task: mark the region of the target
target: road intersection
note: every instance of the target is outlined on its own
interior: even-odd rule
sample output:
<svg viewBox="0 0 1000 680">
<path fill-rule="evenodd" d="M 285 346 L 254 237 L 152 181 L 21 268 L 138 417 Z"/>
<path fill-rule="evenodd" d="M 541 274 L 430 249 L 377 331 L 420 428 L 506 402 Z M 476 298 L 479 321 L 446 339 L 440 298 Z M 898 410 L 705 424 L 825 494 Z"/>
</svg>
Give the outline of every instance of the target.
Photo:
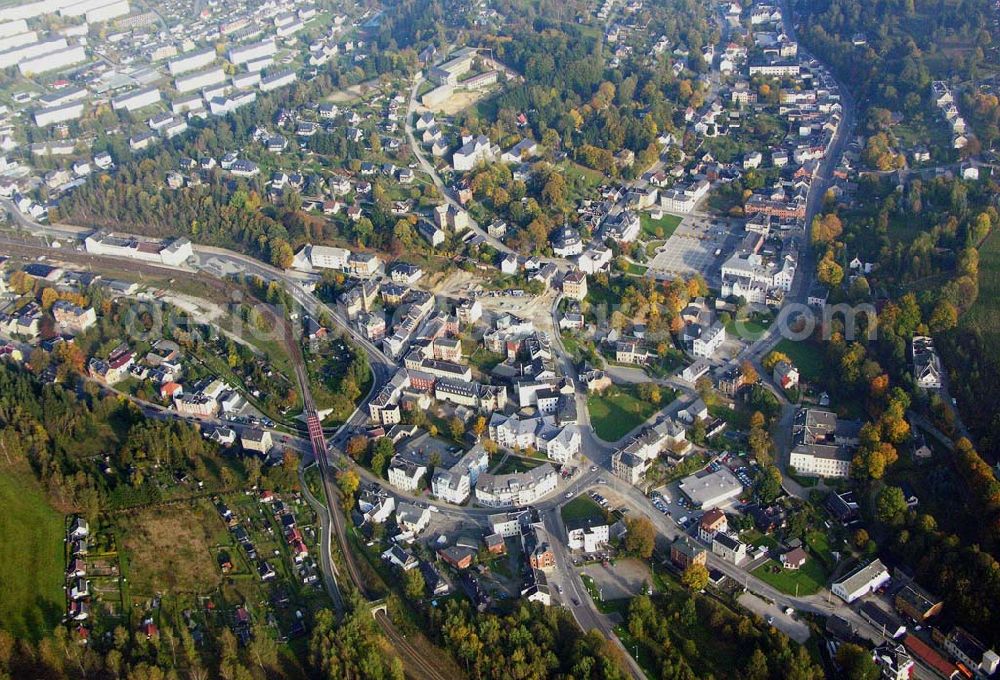
<svg viewBox="0 0 1000 680">
<path fill-rule="evenodd" d="M 279 283 L 302 309 L 317 318 L 325 314 L 368 354 L 373 374 L 372 388 L 346 423 L 325 438 L 313 438 L 312 444 L 323 441 L 323 451 L 316 450 L 306 439 L 278 432 L 281 444 L 313 454 L 323 473 L 327 496 L 327 512 L 320 512 L 326 546 L 335 534 L 345 551 L 351 551 L 344 539 L 343 517 L 332 482 L 332 466 L 354 468 L 365 481 L 382 481 L 341 453 L 350 435 L 367 424 L 368 401 L 398 368 L 396 363 L 349 324 L 340 312 L 309 292 L 307 277 L 275 268 L 245 255 L 219 248 L 194 246 L 195 257 L 187 265 L 188 269 L 218 276 L 225 271 L 237 271 Z M 616 641 L 610 620 L 597 610 L 573 565 L 565 543 L 565 528 L 559 511 L 569 498 L 608 484 L 640 514 L 650 519 L 657 531 L 660 549 L 683 532 L 674 522 L 652 507 L 647 496 L 610 475 L 610 459 L 615 445 L 598 439 L 589 420 L 585 394 L 577 383 L 576 400 L 582 438 L 582 463 L 576 476 L 536 507 L 548 532 L 560 539 L 554 545 L 557 555 L 556 572 L 550 580 L 562 590 L 573 604 L 569 609 L 584 630 L 595 628 Z M 827 615 L 837 612 L 862 629 L 867 626 L 853 611 L 820 595 L 795 598 L 782 593 L 733 564 L 710 554 L 708 563 L 751 592 L 782 607 Z M 806 225 L 816 213 L 854 124 L 853 104 L 844 89 L 844 117 L 816 174 L 807 202 Z M 91 231 L 65 225 L 41 225 L 23 216 L 8 202 L 3 202 L 20 226 L 38 237 L 76 242 Z M 440 513 L 481 523 L 491 509 L 454 506 L 420 496 L 393 491 L 398 497 L 435 506 Z M 779 324 L 773 324 L 760 338 L 746 346 L 734 362 L 749 359 L 757 364 L 781 339 Z M 419 163 L 449 204 L 461 209 L 416 142 L 412 130 L 411 115 L 407 115 L 405 131 Z M 803 302 L 811 280 L 811 265 L 805 248 L 787 302 Z M 575 379 L 577 371 L 561 340 L 557 326 L 553 333 L 553 346 L 564 373 Z M 301 355 L 293 362 L 308 414 L 314 413 Z M 337 593 L 337 577 L 332 561 L 323 559 L 323 570 L 328 589 Z M 512 252 L 505 244 L 489 236 L 473 221 L 471 227 L 499 251 Z M 154 417 L 182 417 L 151 404 L 142 404 L 143 411 Z M 410 94 L 410 113 L 415 108 L 416 94 L 421 81 L 417 79 Z M 690 387 L 670 380 L 671 386 L 690 396 Z M 233 427 L 232 423 L 202 419 L 203 423 Z M 317 507 L 321 502 L 309 493 L 309 502 Z M 632 673 L 641 676 L 638 666 L 632 660 Z M 552 260 L 564 268 L 570 263 L 564 260 Z M 785 412 L 793 407 L 784 402 Z M 555 315 L 558 297 L 552 310 Z"/>
</svg>

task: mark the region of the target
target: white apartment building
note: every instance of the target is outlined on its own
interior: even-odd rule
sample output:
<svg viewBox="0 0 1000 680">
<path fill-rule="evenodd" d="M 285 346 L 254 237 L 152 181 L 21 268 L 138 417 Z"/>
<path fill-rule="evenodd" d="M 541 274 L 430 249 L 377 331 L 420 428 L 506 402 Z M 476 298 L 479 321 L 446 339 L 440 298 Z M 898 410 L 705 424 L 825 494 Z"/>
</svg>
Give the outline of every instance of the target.
<svg viewBox="0 0 1000 680">
<path fill-rule="evenodd" d="M 158 103 L 161 97 L 159 88 L 151 88 L 139 89 L 130 91 L 112 99 L 112 107 L 114 111 L 126 110 L 131 112 Z"/>
<path fill-rule="evenodd" d="M 86 51 L 83 46 L 77 45 L 22 61 L 18 65 L 19 71 L 22 76 L 29 76 L 42 74 L 66 68 L 87 61 Z"/>
<path fill-rule="evenodd" d="M 219 67 L 215 67 L 206 70 L 175 77 L 174 82 L 175 89 L 181 94 L 223 83 L 225 82 L 226 78 L 224 71 Z"/>
<path fill-rule="evenodd" d="M 14 48 L 4 52 L 0 53 L 0 68 L 7 68 L 18 64 L 26 60 L 52 53 L 60 51 L 67 48 L 68 44 L 65 38 L 58 38 L 39 42 L 35 42 Z"/>
<path fill-rule="evenodd" d="M 582 551 L 586 553 L 595 553 L 607 546 L 609 540 L 610 528 L 605 522 L 585 520 L 581 522 L 571 522 L 567 524 L 568 538 L 568 546 L 570 550 Z"/>
<path fill-rule="evenodd" d="M 168 62 L 168 69 L 171 76 L 175 76 L 206 67 L 212 64 L 216 58 L 216 53 L 214 49 L 206 49 L 181 56 Z"/>
<path fill-rule="evenodd" d="M 427 474 L 428 468 L 424 465 L 415 462 L 409 459 L 397 455 L 393 457 L 388 470 L 388 480 L 391 485 L 405 492 L 415 492 L 419 489 L 422 478 Z"/>
<path fill-rule="evenodd" d="M 277 49 L 276 44 L 273 39 L 267 39 L 257 43 L 235 47 L 229 50 L 229 61 L 237 65 L 266 58 L 271 57 L 276 53 Z"/>
<path fill-rule="evenodd" d="M 71 102 L 64 104 L 43 109 L 36 110 L 34 114 L 34 120 L 37 127 L 44 127 L 55 124 L 77 120 L 82 117 L 84 106 L 84 102 Z"/>
<path fill-rule="evenodd" d="M 488 455 L 483 446 L 478 445 L 461 457 L 456 463 L 449 468 L 436 470 L 432 478 L 431 487 L 432 495 L 442 500 L 459 505 L 465 502 L 469 497 L 472 489 L 477 484 L 480 475 L 488 469 Z"/>
<path fill-rule="evenodd" d="M 816 409 L 800 409 L 796 414 L 792 429 L 793 447 L 790 452 L 789 464 L 794 468 L 797 474 L 835 478 L 845 478 L 849 476 L 853 450 L 857 446 L 859 427 L 857 423 L 842 421 L 833 413 Z"/>
<path fill-rule="evenodd" d="M 488 138 L 484 135 L 480 135 L 470 139 L 459 149 L 453 154 L 453 168 L 457 171 L 470 171 L 479 161 L 490 161 L 494 159 L 495 155 L 495 150 Z"/>
<path fill-rule="evenodd" d="M 545 463 L 528 471 L 503 475 L 481 474 L 475 490 L 476 501 L 485 507 L 510 508 L 532 504 L 555 489 L 558 476 L 551 464 Z"/>
</svg>

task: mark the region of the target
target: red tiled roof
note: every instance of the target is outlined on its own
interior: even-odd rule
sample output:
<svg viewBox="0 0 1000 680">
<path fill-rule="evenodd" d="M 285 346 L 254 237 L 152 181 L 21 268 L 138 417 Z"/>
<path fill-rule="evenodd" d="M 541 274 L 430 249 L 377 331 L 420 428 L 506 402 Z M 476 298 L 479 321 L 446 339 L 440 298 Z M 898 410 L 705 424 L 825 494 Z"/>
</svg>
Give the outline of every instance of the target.
<svg viewBox="0 0 1000 680">
<path fill-rule="evenodd" d="M 924 642 L 912 634 L 907 634 L 903 641 L 905 647 L 913 654 L 937 672 L 942 674 L 944 677 L 949 678 L 957 671 L 957 668 Z"/>
</svg>

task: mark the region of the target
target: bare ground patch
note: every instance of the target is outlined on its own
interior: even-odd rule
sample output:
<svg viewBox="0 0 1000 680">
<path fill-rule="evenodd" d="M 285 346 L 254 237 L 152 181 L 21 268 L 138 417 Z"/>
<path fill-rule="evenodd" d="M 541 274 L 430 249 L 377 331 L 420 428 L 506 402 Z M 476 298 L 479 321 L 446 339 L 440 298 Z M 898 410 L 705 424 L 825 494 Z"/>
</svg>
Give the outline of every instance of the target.
<svg viewBox="0 0 1000 680">
<path fill-rule="evenodd" d="M 207 502 L 199 502 L 191 505 L 161 507 L 149 509 L 121 521 L 121 534 L 129 561 L 129 578 L 134 594 L 154 594 L 160 592 L 168 592 L 173 594 L 207 592 L 221 585 L 221 574 L 213 558 L 214 537 L 222 526 L 221 521 Z"/>
</svg>

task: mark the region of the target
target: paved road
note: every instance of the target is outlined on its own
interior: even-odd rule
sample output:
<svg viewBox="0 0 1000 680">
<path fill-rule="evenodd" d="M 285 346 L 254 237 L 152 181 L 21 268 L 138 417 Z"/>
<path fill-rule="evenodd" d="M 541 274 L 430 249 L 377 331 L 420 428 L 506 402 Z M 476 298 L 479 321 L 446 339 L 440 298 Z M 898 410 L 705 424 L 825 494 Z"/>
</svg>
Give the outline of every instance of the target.
<svg viewBox="0 0 1000 680">
<path fill-rule="evenodd" d="M 434 167 L 427 159 L 423 149 L 414 136 L 413 127 L 413 120 L 417 104 L 417 92 L 425 80 L 422 74 L 418 73 L 414 78 L 409 97 L 408 106 L 404 123 L 404 129 L 411 148 L 421 168 L 431 179 L 434 185 L 447 203 L 456 209 L 465 211 L 464 207 L 453 197 Z M 512 249 L 498 239 L 491 236 L 470 216 L 469 221 L 471 230 L 483 237 L 490 246 L 502 253 L 515 253 Z"/>
<path fill-rule="evenodd" d="M 566 589 L 568 596 L 581 604 L 570 607 L 575 618 L 585 630 L 596 628 L 606 635 L 613 636 L 609 621 L 597 610 L 572 567 L 571 558 L 565 546 L 565 530 L 558 512 L 568 488 L 571 495 L 581 493 L 606 480 L 640 513 L 650 518 L 657 529 L 661 545 L 682 533 L 673 521 L 655 510 L 640 491 L 608 475 L 613 446 L 596 438 L 590 424 L 585 395 L 578 389 L 576 395 L 583 444 L 581 473 L 557 494 L 537 505 L 546 528 L 560 540 L 556 542 L 557 566 L 554 581 Z M 349 420 L 329 438 L 330 448 L 340 465 L 352 465 L 347 459 L 335 452 L 342 448 L 351 430 L 367 423 L 367 402 L 397 369 L 397 364 L 355 330 L 337 310 L 327 305 L 303 288 L 304 277 L 296 273 L 279 270 L 246 256 L 222 249 L 196 246 L 195 268 L 218 275 L 219 266 L 234 268 L 281 284 L 299 305 L 315 317 L 325 313 L 369 354 L 374 377 L 372 390 Z M 866 624 L 850 609 L 820 596 L 794 598 L 783 594 L 740 568 L 711 555 L 708 563 L 757 595 L 773 602 L 781 608 L 791 606 L 798 610 L 825 614 L 838 613 L 865 630 Z M 846 89 L 841 87 L 844 109 L 842 122 L 816 175 L 807 203 L 806 224 L 815 215 L 854 125 L 854 106 Z M 412 120 L 420 81 L 417 77 L 411 91 L 405 131 L 422 170 L 427 173 L 449 204 L 460 208 L 417 143 L 412 131 Z M 2 201 L 20 225 L 45 238 L 77 239 L 88 230 L 59 225 L 40 225 L 24 217 L 7 201 Z M 803 301 L 812 280 L 813 266 L 810 250 L 804 247 L 795 280 L 788 300 Z M 781 340 L 776 323 L 759 339 L 747 346 L 735 361 L 749 358 L 756 363 Z M 459 508 L 420 497 L 411 499 L 437 506 L 447 515 L 481 520 L 487 509 Z M 553 345 L 565 375 L 577 378 L 576 371 L 562 343 L 556 326 Z M 324 534 L 336 533 L 342 537 L 343 528 L 336 526 L 339 508 L 329 506 Z M 503 243 L 489 236 L 473 221 L 473 228 L 500 252 L 512 252 Z M 283 443 L 307 451 L 310 443 L 290 437 Z M 335 571 L 331 562 L 324 570 L 324 578 L 336 588 Z M 296 362 L 297 377 L 308 395 L 308 384 L 300 363 Z M 318 460 L 328 481 L 330 459 L 320 454 Z M 375 479 L 365 469 L 354 467 L 366 479 Z M 328 488 L 328 501 L 333 504 L 337 495 Z M 631 671 L 637 676 L 641 675 L 633 660 Z M 794 39 L 794 29 L 788 21 L 786 28 Z M 569 264 L 564 260 L 553 260 L 563 268 Z M 156 417 L 171 417 L 158 411 Z M 313 410 L 309 397 L 307 411 Z M 589 462 L 596 468 L 586 469 Z"/>
</svg>

